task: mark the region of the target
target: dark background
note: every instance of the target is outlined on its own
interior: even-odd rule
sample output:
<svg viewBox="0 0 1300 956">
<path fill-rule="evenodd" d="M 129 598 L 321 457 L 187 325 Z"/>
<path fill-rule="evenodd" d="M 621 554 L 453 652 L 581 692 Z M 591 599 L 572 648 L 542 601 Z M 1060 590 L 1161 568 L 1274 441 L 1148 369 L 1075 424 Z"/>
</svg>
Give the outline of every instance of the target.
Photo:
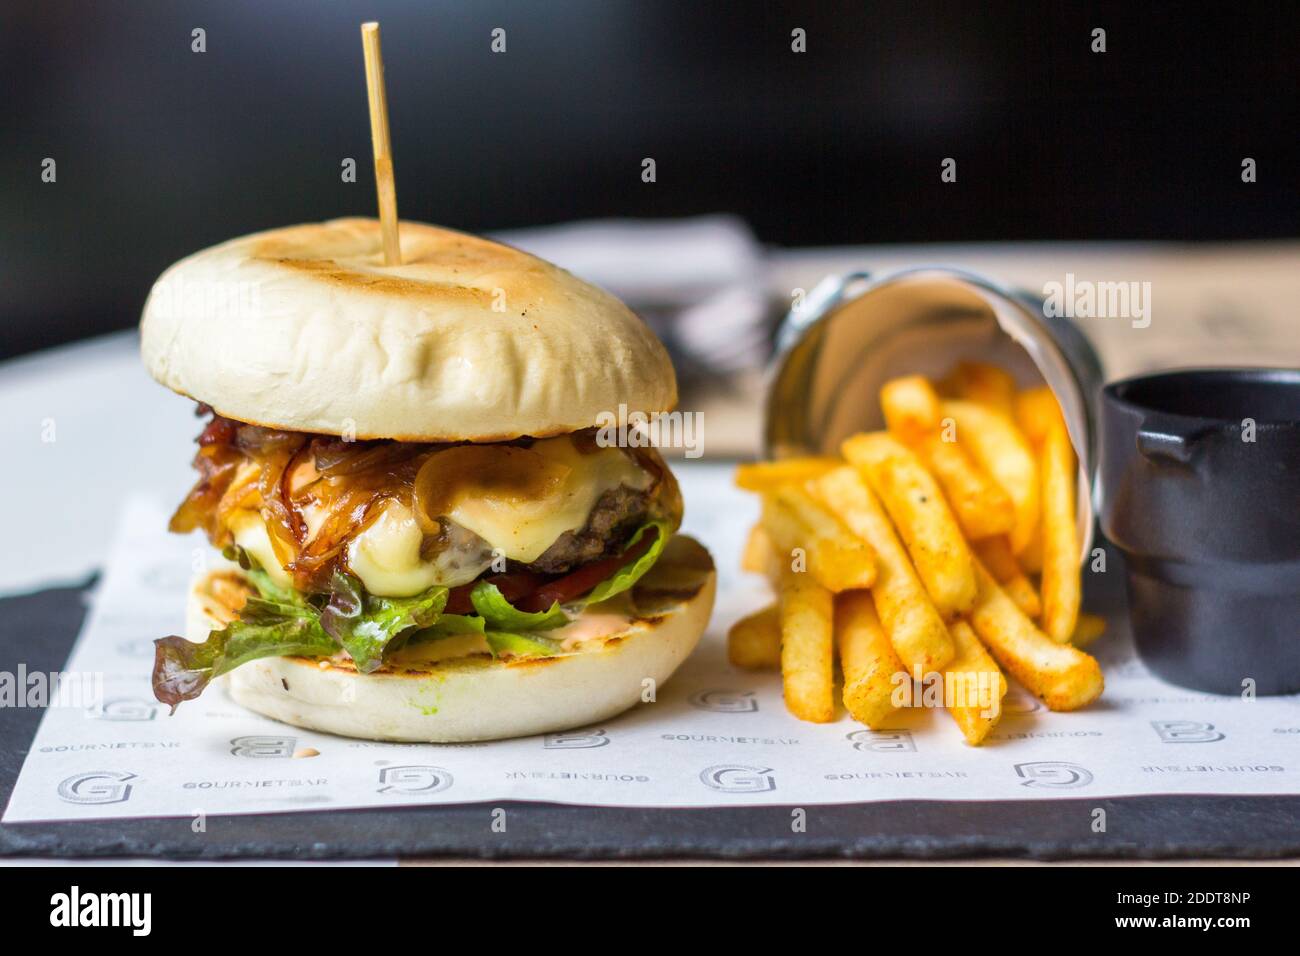
<svg viewBox="0 0 1300 956">
<path fill-rule="evenodd" d="M 1297 148 L 1300 111 L 1296 2 L 1221 5 L 889 4 L 548 0 L 544 2 L 164 2 L 4 0 L 0 14 L 0 357 L 132 325 L 154 278 L 171 260 L 250 230 L 346 214 L 375 214 L 359 22 L 376 17 L 382 23 L 400 207 L 403 215 L 478 232 L 593 217 L 667 217 L 725 211 L 746 217 L 764 243 L 781 245 L 1039 239 L 1241 239 L 1300 234 Z M 1239 164 L 1246 155 L 1258 160 L 1258 183 L 1242 184 Z M 958 160 L 958 183 L 940 184 L 940 161 Z M 490 30 L 507 29 L 507 54 L 489 52 Z M 789 51 L 794 26 L 808 30 L 808 53 Z M 1108 53 L 1089 52 L 1093 27 L 1106 28 Z M 358 182 L 340 182 L 342 158 L 358 159 Z M 40 182 L 42 158 L 57 159 L 57 184 Z M 190 30 L 207 30 L 207 53 L 191 53 Z M 656 159 L 658 182 L 641 183 L 641 159 Z"/>
</svg>

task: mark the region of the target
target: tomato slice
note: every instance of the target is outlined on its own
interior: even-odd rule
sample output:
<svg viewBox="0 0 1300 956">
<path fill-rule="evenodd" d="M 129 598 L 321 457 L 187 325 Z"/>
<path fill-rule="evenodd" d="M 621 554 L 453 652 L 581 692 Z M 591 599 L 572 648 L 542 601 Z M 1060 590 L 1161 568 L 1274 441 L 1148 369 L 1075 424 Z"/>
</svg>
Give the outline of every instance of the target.
<svg viewBox="0 0 1300 956">
<path fill-rule="evenodd" d="M 517 571 L 487 576 L 480 579 L 496 585 L 503 597 L 512 604 L 516 604 L 520 598 L 537 589 L 545 579 L 540 573 L 526 571 Z M 474 609 L 469 596 L 478 581 L 452 588 L 444 609 L 446 613 L 463 614 L 473 614 Z"/>
<path fill-rule="evenodd" d="M 624 566 L 638 559 L 650 548 L 659 533 L 657 528 L 650 528 L 636 544 L 619 555 L 586 565 L 568 574 L 545 583 L 517 601 L 511 602 L 520 610 L 532 613 L 548 610 L 555 602 L 566 603 L 588 592 Z"/>
</svg>

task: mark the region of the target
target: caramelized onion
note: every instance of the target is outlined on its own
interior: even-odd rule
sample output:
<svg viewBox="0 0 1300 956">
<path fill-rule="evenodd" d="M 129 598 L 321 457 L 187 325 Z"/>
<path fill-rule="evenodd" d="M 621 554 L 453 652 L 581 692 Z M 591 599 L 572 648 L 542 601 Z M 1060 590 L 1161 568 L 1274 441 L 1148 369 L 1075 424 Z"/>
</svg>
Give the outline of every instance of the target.
<svg viewBox="0 0 1300 956">
<path fill-rule="evenodd" d="M 290 507 L 285 488 L 289 465 L 305 443 L 305 436 L 299 435 L 297 444 L 277 439 L 268 440 L 264 447 L 258 484 L 262 505 L 262 512 L 275 555 L 282 565 L 287 566 L 295 559 L 300 542 L 303 525 L 301 517 Z M 241 429 L 241 439 L 248 429 Z M 262 433 L 266 429 L 256 429 Z"/>
<path fill-rule="evenodd" d="M 325 477 L 344 477 L 359 474 L 376 469 L 388 469 L 395 465 L 399 465 L 426 451 L 429 446 L 418 444 L 385 441 L 375 442 L 346 442 L 340 440 L 314 442 L 315 468 Z"/>
<path fill-rule="evenodd" d="M 544 505 L 562 494 L 572 468 L 534 450 L 527 439 L 510 443 L 442 445 L 381 440 L 356 442 L 241 423 L 215 414 L 200 434 L 194 464 L 200 478 L 171 519 L 171 530 L 186 532 L 202 527 L 218 548 L 232 543 L 234 518 L 241 511 L 259 511 L 276 557 L 293 576 L 296 589 L 306 592 L 324 591 L 349 542 L 371 525 L 391 500 L 411 508 L 426 536 L 420 551 L 426 561 L 445 553 L 463 554 L 460 538 L 477 538 L 473 533 L 444 520 L 467 496 L 506 509 Z M 507 599 L 549 604 L 590 589 L 589 581 L 607 576 L 612 565 L 602 561 L 561 577 L 519 571 L 487 577 L 499 584 Z M 628 453 L 655 478 L 652 491 L 675 498 L 676 485 L 656 451 L 635 448 Z M 453 588 L 448 612 L 467 612 L 469 586 Z M 587 454 L 597 451 L 594 430 L 572 436 L 576 448 Z"/>
</svg>

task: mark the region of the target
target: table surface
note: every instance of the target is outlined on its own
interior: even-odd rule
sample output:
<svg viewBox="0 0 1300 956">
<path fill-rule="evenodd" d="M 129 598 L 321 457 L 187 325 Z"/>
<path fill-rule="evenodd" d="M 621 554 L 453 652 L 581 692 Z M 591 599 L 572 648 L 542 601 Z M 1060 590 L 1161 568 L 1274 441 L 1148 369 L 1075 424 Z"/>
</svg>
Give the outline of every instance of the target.
<svg viewBox="0 0 1300 956">
<path fill-rule="evenodd" d="M 187 455 L 197 428 L 191 404 L 165 392 L 148 378 L 138 361 L 136 336 L 128 331 L 0 363 L 0 447 L 7 448 L 4 488 L 11 543 L 0 551 L 0 596 L 81 580 L 103 563 L 121 501 L 134 490 L 176 499 L 192 481 Z M 879 274 L 914 265 L 939 264 L 961 267 L 1034 291 L 1071 273 L 1080 280 L 1151 282 L 1151 327 L 1137 330 L 1123 319 L 1084 319 L 1079 323 L 1096 346 L 1110 380 L 1157 368 L 1199 365 L 1248 365 L 1299 366 L 1300 242 L 1186 246 L 1177 244 L 1029 244 L 865 247 L 778 252 L 769 257 L 766 281 L 774 297 L 786 298 L 832 272 L 867 269 Z M 745 456 L 758 450 L 761 377 L 755 373 L 724 399 L 711 398 L 710 456 Z"/>
</svg>

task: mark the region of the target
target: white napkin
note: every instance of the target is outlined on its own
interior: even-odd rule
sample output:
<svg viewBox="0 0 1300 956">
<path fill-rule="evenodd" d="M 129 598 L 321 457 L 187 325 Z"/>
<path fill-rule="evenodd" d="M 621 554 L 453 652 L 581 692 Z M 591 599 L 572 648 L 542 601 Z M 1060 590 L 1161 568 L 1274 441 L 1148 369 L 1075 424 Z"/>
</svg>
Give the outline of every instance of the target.
<svg viewBox="0 0 1300 956">
<path fill-rule="evenodd" d="M 497 238 L 555 263 L 623 299 L 652 325 L 677 360 L 679 375 L 689 379 L 761 366 L 767 355 L 770 305 L 765 290 L 763 252 L 744 220 L 726 214 L 679 220 L 605 220 L 581 222 L 499 234 Z"/>
</svg>

